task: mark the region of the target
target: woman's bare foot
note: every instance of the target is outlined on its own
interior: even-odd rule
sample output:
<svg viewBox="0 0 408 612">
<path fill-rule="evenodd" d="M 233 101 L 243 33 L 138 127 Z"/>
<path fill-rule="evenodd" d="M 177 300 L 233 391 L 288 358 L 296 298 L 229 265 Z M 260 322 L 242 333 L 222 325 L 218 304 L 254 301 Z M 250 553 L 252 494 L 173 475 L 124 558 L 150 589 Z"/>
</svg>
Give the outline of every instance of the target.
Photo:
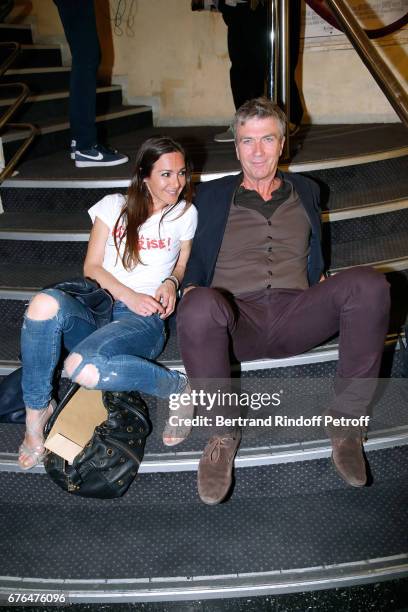
<svg viewBox="0 0 408 612">
<path fill-rule="evenodd" d="M 24 439 L 19 449 L 19 457 L 18 459 L 21 469 L 28 470 L 41 463 L 45 452 L 43 431 L 46 423 L 50 417 L 55 407 L 55 402 L 52 400 L 47 408 L 38 410 L 26 408 L 26 430 Z"/>
<path fill-rule="evenodd" d="M 186 421 L 191 420 L 194 416 L 195 407 L 193 403 L 190 402 L 186 405 L 179 403 L 177 410 L 170 410 L 169 419 L 167 420 L 163 431 L 162 438 L 164 445 L 169 446 L 175 446 L 182 442 L 190 435 L 192 428 L 191 424 L 187 424 Z M 191 394 L 191 388 L 188 382 L 185 388 L 179 395 Z M 168 421 L 171 417 L 173 425 Z"/>
</svg>

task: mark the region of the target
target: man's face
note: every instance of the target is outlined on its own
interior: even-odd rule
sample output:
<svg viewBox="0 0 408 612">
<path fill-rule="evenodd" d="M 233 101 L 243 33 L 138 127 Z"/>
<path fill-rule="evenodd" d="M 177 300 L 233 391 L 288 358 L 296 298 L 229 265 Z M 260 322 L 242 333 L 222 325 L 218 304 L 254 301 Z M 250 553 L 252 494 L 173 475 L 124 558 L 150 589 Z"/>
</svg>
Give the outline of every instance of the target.
<svg viewBox="0 0 408 612">
<path fill-rule="evenodd" d="M 272 117 L 262 119 L 254 118 L 247 120 L 244 125 L 237 126 L 236 143 L 236 152 L 244 173 L 244 177 L 252 181 L 256 181 L 272 179 L 275 175 L 279 158 L 282 152 L 284 140 L 281 136 L 278 122 Z"/>
</svg>

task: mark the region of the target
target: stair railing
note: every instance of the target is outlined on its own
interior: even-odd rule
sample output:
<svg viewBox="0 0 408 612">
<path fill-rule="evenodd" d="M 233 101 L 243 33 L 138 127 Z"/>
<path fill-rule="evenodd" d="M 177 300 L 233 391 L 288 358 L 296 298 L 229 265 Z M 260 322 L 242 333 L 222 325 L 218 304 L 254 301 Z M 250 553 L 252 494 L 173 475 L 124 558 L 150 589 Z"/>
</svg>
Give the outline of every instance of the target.
<svg viewBox="0 0 408 612">
<path fill-rule="evenodd" d="M 403 123 L 408 127 L 408 95 L 394 74 L 380 54 L 359 23 L 353 12 L 345 0 L 326 0 L 329 7 L 342 27 L 343 31 L 387 98 L 393 108 Z"/>
<path fill-rule="evenodd" d="M 403 123 L 408 126 L 408 94 L 380 54 L 365 31 L 360 25 L 346 0 L 325 0 L 349 40 L 372 75 Z M 267 96 L 279 105 L 289 119 L 290 115 L 289 111 L 290 107 L 289 40 L 290 4 L 289 0 L 267 0 L 269 40 L 269 49 L 267 83 Z M 289 159 L 289 130 L 287 126 L 283 158 Z M 405 18 L 401 20 L 401 25 L 405 25 Z"/>
<path fill-rule="evenodd" d="M 0 117 L 0 135 L 7 128 L 18 130 L 29 130 L 28 136 L 20 146 L 16 152 L 0 172 L 0 184 L 12 173 L 16 165 L 35 137 L 38 131 L 36 127 L 29 123 L 9 123 L 10 119 L 30 94 L 30 90 L 26 84 L 17 82 L 18 83 L 4 83 L 0 84 L 0 88 L 6 89 L 15 88 L 20 89 L 20 93 L 15 100 Z M 9 54 L 0 66 L 0 79 L 17 57 L 21 50 L 21 45 L 16 42 L 5 42 L 0 44 L 0 47 L 7 47 L 12 49 L 11 53 Z"/>
</svg>

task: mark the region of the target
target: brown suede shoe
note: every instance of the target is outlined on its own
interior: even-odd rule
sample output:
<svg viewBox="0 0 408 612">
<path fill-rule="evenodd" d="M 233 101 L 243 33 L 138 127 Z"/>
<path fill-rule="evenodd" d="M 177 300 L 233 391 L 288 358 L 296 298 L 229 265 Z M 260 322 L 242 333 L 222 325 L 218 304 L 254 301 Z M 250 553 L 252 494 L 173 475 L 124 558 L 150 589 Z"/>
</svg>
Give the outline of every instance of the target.
<svg viewBox="0 0 408 612">
<path fill-rule="evenodd" d="M 198 472 L 198 492 L 200 497 L 203 502 L 209 505 L 213 505 L 221 503 L 227 495 L 230 489 L 232 481 L 232 472 L 234 463 L 234 459 L 240 443 L 241 437 L 241 431 L 237 428 L 233 432 L 211 437 L 205 448 L 199 463 Z"/>
<path fill-rule="evenodd" d="M 364 457 L 361 432 L 360 428 L 350 427 L 342 427 L 340 428 L 327 428 L 326 430 L 331 439 L 332 447 L 332 462 L 338 474 L 345 482 L 354 487 L 361 487 L 365 485 L 367 481 L 366 465 Z"/>
</svg>

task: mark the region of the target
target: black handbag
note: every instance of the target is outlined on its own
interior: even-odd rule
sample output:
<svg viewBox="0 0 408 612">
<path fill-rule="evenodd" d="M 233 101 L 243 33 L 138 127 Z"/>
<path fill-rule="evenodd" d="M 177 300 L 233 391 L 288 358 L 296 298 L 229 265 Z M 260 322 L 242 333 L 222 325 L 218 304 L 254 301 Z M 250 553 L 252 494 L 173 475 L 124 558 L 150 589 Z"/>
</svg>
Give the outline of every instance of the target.
<svg viewBox="0 0 408 612">
<path fill-rule="evenodd" d="M 97 328 L 102 327 L 111 321 L 113 301 L 113 297 L 94 280 L 89 278 L 80 277 L 65 281 L 47 287 L 61 290 L 73 296 L 90 309 L 93 315 Z M 25 407 L 22 394 L 21 383 L 22 370 L 20 367 L 4 378 L 0 385 L 0 422 L 4 422 L 25 423 Z"/>
<path fill-rule="evenodd" d="M 78 496 L 106 499 L 120 497 L 125 493 L 136 476 L 144 454 L 145 441 L 151 430 L 151 423 L 149 419 L 147 406 L 137 392 L 106 392 L 102 392 L 102 400 L 108 414 L 107 419 L 95 429 L 92 437 L 81 452 L 75 458 L 72 465 L 54 453 L 48 452 L 44 459 L 44 467 L 51 479 L 64 490 Z M 44 433 L 47 437 L 58 416 L 80 386 L 73 383 L 45 426 Z"/>
<path fill-rule="evenodd" d="M 0 422 L 15 423 L 25 423 L 25 407 L 23 399 L 21 384 L 22 368 L 18 368 L 6 376 L 0 383 Z"/>
</svg>

